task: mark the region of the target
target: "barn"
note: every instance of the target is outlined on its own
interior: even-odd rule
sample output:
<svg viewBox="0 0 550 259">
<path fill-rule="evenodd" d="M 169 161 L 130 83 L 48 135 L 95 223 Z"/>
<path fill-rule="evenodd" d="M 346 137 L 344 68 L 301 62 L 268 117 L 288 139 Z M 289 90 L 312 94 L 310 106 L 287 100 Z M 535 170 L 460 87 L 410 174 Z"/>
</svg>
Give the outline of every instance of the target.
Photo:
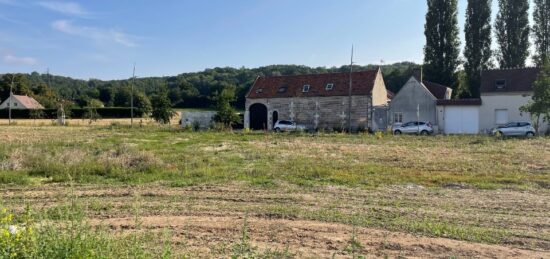
<svg viewBox="0 0 550 259">
<path fill-rule="evenodd" d="M 258 77 L 246 96 L 245 128 L 256 130 L 272 130 L 274 123 L 278 120 L 290 120 L 304 125 L 309 129 L 344 129 L 348 127 L 348 117 L 351 113 L 351 130 L 369 129 L 384 129 L 386 125 L 386 113 L 374 113 L 376 109 L 383 110 L 388 104 L 388 95 L 381 70 L 377 70 L 362 71 L 350 73 L 333 73 L 286 76 Z M 350 80 L 352 84 L 350 96 Z"/>
</svg>

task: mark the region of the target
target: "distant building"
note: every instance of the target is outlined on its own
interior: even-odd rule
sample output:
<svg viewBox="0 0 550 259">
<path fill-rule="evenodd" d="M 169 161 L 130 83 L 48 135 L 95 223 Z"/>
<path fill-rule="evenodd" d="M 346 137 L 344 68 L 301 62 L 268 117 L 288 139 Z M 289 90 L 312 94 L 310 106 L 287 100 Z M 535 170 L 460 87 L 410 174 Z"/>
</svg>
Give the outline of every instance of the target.
<svg viewBox="0 0 550 259">
<path fill-rule="evenodd" d="M 539 68 L 524 68 L 520 69 L 500 69 L 483 71 L 481 77 L 481 94 L 482 104 L 480 107 L 480 128 L 483 133 L 497 126 L 505 124 L 509 122 L 531 122 L 531 118 L 529 114 L 520 112 L 519 108 L 532 100 L 533 90 L 533 85 L 537 78 L 539 72 Z M 545 132 L 548 128 L 548 123 L 542 123 L 541 119 L 541 126 L 538 133 Z"/>
<path fill-rule="evenodd" d="M 348 127 L 349 99 L 350 73 L 328 73 L 320 74 L 288 76 L 258 77 L 246 96 L 246 110 L 244 120 L 245 128 L 257 130 L 272 130 L 274 123 L 278 120 L 290 120 L 304 125 L 309 129 L 344 129 Z M 385 112 L 375 113 L 375 108 L 386 109 L 388 102 L 388 96 L 381 70 L 353 72 L 351 76 L 353 80 L 351 94 L 351 126 L 353 130 L 364 129 L 385 129 L 387 116 Z M 380 118 L 374 118 L 379 114 Z"/>
<path fill-rule="evenodd" d="M 424 121 L 432 123 L 436 132 L 438 130 L 437 100 L 449 100 L 451 97 L 452 89 L 446 86 L 439 84 L 423 80 L 421 81 L 422 76 L 419 74 L 412 76 L 395 96 L 391 100 L 389 113 L 390 119 L 392 124 L 399 124 L 414 121 Z"/>
<path fill-rule="evenodd" d="M 37 101 L 33 98 L 25 95 L 12 95 L 11 99 L 12 109 L 26 110 L 43 109 L 45 108 Z M 5 100 L 0 104 L 0 109 L 8 109 L 10 104 L 10 98 L 9 98 Z"/>
</svg>

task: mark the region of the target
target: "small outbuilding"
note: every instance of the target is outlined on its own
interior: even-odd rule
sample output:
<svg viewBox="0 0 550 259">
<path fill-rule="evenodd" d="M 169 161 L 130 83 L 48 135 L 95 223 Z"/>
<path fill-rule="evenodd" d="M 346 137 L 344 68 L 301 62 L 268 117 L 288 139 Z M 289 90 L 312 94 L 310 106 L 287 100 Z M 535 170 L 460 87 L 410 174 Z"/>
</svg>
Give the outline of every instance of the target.
<svg viewBox="0 0 550 259">
<path fill-rule="evenodd" d="M 10 98 L 6 99 L 5 101 L 0 104 L 0 109 L 8 109 L 11 102 L 12 109 L 23 110 L 29 110 L 44 109 L 44 107 L 37 101 L 33 98 L 29 96 L 23 95 L 12 95 L 11 97 L 11 101 L 10 103 Z"/>
</svg>

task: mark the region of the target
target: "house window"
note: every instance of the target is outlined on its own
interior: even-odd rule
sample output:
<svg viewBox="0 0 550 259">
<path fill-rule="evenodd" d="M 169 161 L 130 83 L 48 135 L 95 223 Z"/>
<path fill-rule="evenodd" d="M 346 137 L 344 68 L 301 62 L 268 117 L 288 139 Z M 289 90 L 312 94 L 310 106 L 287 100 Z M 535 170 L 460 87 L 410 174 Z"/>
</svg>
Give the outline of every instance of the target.
<svg viewBox="0 0 550 259">
<path fill-rule="evenodd" d="M 506 80 L 502 79 L 498 80 L 496 80 L 495 83 L 495 88 L 498 89 L 504 89 L 506 86 Z"/>
<path fill-rule="evenodd" d="M 263 92 L 263 90 L 264 89 L 260 88 L 256 90 L 257 95 L 258 94 Z"/>
<path fill-rule="evenodd" d="M 18 103 L 14 103 L 15 108 L 17 105 L 18 107 Z"/>
<path fill-rule="evenodd" d="M 508 123 L 508 110 L 506 109 L 496 109 L 495 112 L 495 124 L 498 125 L 502 125 Z"/>
<path fill-rule="evenodd" d="M 403 123 L 403 113 L 401 112 L 395 112 L 394 115 L 394 123 Z"/>
<path fill-rule="evenodd" d="M 310 88 L 310 85 L 304 85 L 303 88 L 302 92 L 306 93 L 309 92 Z"/>
<path fill-rule="evenodd" d="M 334 84 L 332 83 L 328 83 L 325 88 L 326 91 L 330 91 L 333 90 L 334 86 Z"/>
<path fill-rule="evenodd" d="M 283 86 L 278 89 L 278 93 L 285 93 L 287 91 L 287 87 L 285 86 Z"/>
</svg>

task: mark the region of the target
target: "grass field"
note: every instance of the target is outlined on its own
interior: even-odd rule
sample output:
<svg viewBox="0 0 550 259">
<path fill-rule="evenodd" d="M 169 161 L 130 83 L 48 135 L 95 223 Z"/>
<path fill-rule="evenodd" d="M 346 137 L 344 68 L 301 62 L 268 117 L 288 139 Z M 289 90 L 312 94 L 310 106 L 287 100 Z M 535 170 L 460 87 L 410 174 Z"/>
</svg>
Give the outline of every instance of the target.
<svg viewBox="0 0 550 259">
<path fill-rule="evenodd" d="M 432 137 L 323 134 L 275 134 L 236 132 L 186 132 L 171 128 L 148 126 L 132 129 L 123 126 L 35 127 L 17 125 L 0 127 L 0 175 L 1 193 L 0 206 L 16 216 L 19 225 L 26 214 L 37 227 L 34 240 L 52 240 L 48 242 L 29 241 L 31 247 L 41 251 L 50 243 L 55 245 L 50 254 L 35 254 L 40 257 L 91 253 L 99 258 L 110 251 L 121 257 L 255 257 L 270 258 L 293 257 L 378 257 L 382 256 L 399 257 L 549 257 L 550 250 L 550 138 L 498 139 L 482 136 L 438 136 Z"/>
</svg>

